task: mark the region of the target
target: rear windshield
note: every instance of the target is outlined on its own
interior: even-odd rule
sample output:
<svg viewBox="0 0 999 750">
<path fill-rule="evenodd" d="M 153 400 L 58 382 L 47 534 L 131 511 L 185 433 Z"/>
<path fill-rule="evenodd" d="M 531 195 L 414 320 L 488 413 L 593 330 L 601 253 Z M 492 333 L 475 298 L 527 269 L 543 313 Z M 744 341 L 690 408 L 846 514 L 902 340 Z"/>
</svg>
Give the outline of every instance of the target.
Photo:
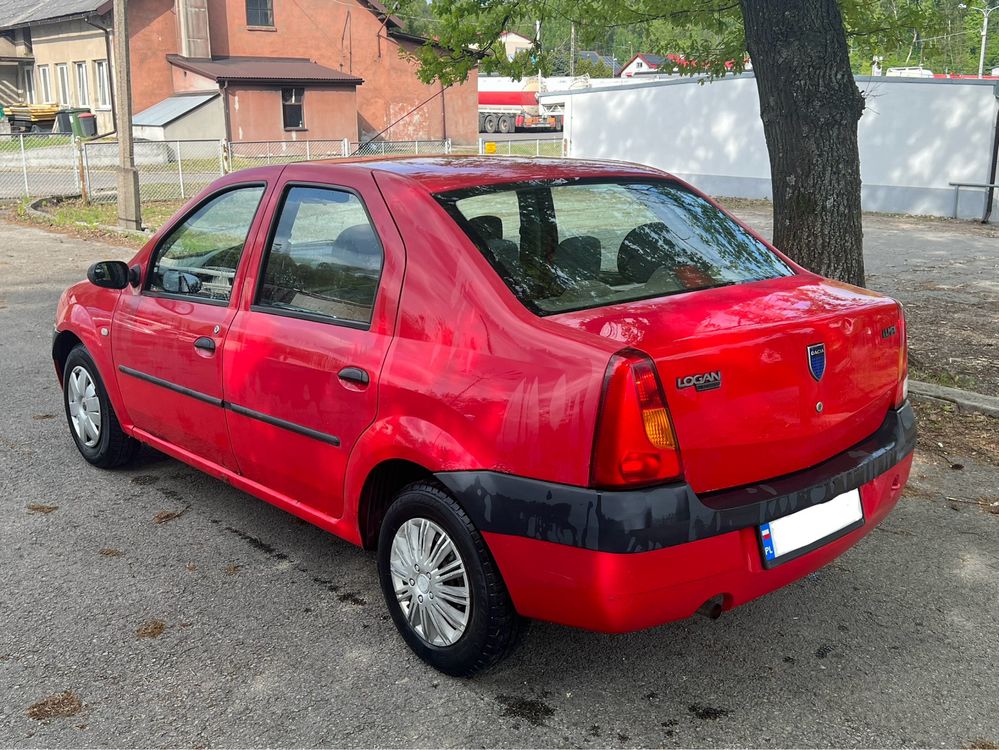
<svg viewBox="0 0 999 750">
<path fill-rule="evenodd" d="M 538 314 L 552 314 L 790 275 L 794 272 L 780 258 L 711 203 L 670 181 L 624 181 L 549 184 L 501 185 L 436 196 L 476 244 L 520 301 Z"/>
</svg>

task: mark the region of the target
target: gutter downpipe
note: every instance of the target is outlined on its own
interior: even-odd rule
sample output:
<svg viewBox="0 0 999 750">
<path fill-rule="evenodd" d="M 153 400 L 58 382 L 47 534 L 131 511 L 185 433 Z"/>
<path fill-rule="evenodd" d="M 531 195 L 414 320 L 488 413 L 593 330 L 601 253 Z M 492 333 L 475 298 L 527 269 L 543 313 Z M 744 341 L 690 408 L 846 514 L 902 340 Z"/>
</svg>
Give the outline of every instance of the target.
<svg viewBox="0 0 999 750">
<path fill-rule="evenodd" d="M 228 79 L 222 81 L 221 89 L 222 93 L 224 121 L 225 135 L 227 143 L 231 141 L 231 125 L 229 111 Z"/>
<path fill-rule="evenodd" d="M 113 69 L 112 60 L 111 30 L 104 26 L 92 22 L 93 13 L 83 18 L 87 24 L 103 32 L 105 41 L 106 61 L 108 76 L 108 86 L 111 109 L 112 125 L 112 129 L 109 133 L 101 134 L 95 137 L 103 137 L 117 133 L 117 127 L 114 85 L 112 78 L 112 73 Z"/>
</svg>

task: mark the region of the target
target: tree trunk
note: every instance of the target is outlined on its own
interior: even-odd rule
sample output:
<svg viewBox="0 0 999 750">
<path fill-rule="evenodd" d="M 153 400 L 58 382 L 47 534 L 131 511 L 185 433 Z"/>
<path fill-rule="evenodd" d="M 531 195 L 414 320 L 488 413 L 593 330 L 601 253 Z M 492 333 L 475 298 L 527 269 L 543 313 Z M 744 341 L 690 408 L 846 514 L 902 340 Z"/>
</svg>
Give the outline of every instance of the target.
<svg viewBox="0 0 999 750">
<path fill-rule="evenodd" d="M 836 0 L 740 0 L 744 19 L 747 46 L 757 81 L 763 126 L 770 158 L 774 215 L 774 244 L 797 262 L 817 273 L 857 285 L 864 285 L 862 214 L 857 126 L 865 104 L 851 72 L 843 20 Z"/>
</svg>

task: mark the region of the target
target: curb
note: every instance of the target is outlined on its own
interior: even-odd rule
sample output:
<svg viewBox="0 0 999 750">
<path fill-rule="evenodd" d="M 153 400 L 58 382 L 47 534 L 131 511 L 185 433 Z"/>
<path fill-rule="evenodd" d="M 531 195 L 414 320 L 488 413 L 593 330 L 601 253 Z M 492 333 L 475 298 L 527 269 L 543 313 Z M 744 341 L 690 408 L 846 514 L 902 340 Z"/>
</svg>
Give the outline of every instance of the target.
<svg viewBox="0 0 999 750">
<path fill-rule="evenodd" d="M 909 385 L 909 393 L 914 396 L 947 401 L 955 404 L 961 409 L 980 413 L 999 418 L 999 398 L 925 382 L 910 380 Z"/>
</svg>

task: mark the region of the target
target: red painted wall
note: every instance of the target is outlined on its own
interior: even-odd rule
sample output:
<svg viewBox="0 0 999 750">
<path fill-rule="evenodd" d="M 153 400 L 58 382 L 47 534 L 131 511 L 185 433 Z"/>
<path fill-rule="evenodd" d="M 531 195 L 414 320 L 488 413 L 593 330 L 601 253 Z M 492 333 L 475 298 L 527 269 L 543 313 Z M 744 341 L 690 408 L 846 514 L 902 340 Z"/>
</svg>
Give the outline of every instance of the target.
<svg viewBox="0 0 999 750">
<path fill-rule="evenodd" d="M 439 84 L 425 85 L 416 77 L 417 64 L 402 57 L 400 52 L 415 52 L 419 46 L 389 38 L 377 17 L 359 2 L 319 0 L 274 1 L 275 31 L 247 29 L 244 0 L 208 0 L 212 56 L 306 57 L 325 66 L 365 79 L 356 93 L 357 118 L 352 128 L 344 125 L 344 108 L 350 103 L 342 90 L 322 92 L 313 98 L 319 110 L 318 121 L 309 113 L 311 101 L 305 103 L 310 138 L 342 137 L 327 134 L 348 132 L 369 138 L 398 121 L 380 137 L 387 140 L 438 139 L 449 137 L 456 143 L 474 143 L 477 138 L 477 79 L 474 72 L 466 84 L 450 88 L 441 97 Z M 179 91 L 202 87 L 203 82 L 180 81 L 165 55 L 180 53 L 179 28 L 174 0 L 128 0 L 134 111 L 139 112 Z M 253 131 L 258 138 L 281 139 L 288 137 L 281 127 L 262 130 L 262 125 L 243 118 L 244 133 Z M 280 106 L 275 107 L 254 95 L 253 101 L 280 115 Z M 233 138 L 239 138 L 236 126 L 232 127 Z M 313 121 L 321 131 L 313 132 Z M 270 113 L 262 119 L 270 123 Z"/>
<path fill-rule="evenodd" d="M 294 3 L 274 2 L 275 31 L 252 30 L 246 27 L 245 0 L 208 0 L 213 55 L 307 57 L 322 65 L 363 78 L 365 82 L 356 90 L 360 135 L 370 137 L 441 90 L 439 85 L 424 85 L 416 76 L 416 63 L 401 58 L 400 50 L 415 51 L 417 46 L 387 37 L 377 17 L 359 3 L 333 2 L 326 0 L 298 0 Z M 451 138 L 456 142 L 471 143 L 477 139 L 477 81 L 474 73 L 466 84 L 450 89 L 443 98 L 436 97 L 385 133 L 383 137 L 392 140 Z"/>
<path fill-rule="evenodd" d="M 283 125 L 281 91 L 280 87 L 268 88 L 229 85 L 228 90 L 231 136 L 233 141 L 326 139 L 340 140 L 346 137 L 353 141 L 357 140 L 356 100 L 353 87 L 307 88 L 303 102 L 304 106 L 305 130 L 285 131 Z"/>
<path fill-rule="evenodd" d="M 133 103 L 133 113 L 137 113 L 174 94 L 171 67 L 165 55 L 179 52 L 178 29 L 174 0 L 130 0 L 127 5 L 130 43 L 130 54 Z"/>
</svg>

